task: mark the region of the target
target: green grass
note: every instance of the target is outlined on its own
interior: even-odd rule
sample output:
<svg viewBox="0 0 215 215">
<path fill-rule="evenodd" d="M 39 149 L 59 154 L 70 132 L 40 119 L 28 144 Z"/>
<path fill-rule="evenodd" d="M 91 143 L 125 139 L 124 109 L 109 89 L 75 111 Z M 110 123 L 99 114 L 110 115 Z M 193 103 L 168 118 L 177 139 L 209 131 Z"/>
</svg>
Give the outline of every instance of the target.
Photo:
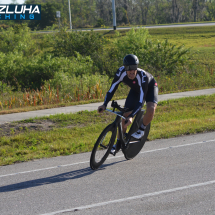
<svg viewBox="0 0 215 215">
<path fill-rule="evenodd" d="M 36 131 L 29 129 L 31 128 L 20 129 L 19 134 L 14 128 L 10 128 L 11 132 L 9 136 L 2 136 L 0 139 L 0 165 L 6 165 L 18 162 L 47 157 L 52 157 L 62 155 L 67 155 L 91 151 L 94 144 L 99 135 L 106 125 L 113 121 L 115 116 L 106 112 L 101 115 L 94 112 L 82 111 L 75 114 L 63 114 L 40 118 L 36 118 L 13 124 L 15 127 L 16 125 L 20 128 L 28 123 L 43 124 L 51 121 L 53 126 L 45 131 Z M 190 98 L 185 98 L 176 100 L 172 100 L 160 102 L 157 108 L 148 139 L 152 140 L 160 138 L 168 138 L 183 135 L 215 130 L 215 94 L 208 96 L 201 96 Z"/>
<path fill-rule="evenodd" d="M 186 27 L 166 28 L 150 28 L 148 29 L 149 33 L 150 34 L 152 39 L 164 40 L 167 39 L 172 43 L 178 45 L 184 45 L 187 47 L 215 47 L 215 26 L 203 26 L 199 27 Z M 112 37 L 115 33 L 115 31 L 110 31 L 108 32 L 99 32 L 102 33 L 107 37 L 109 36 Z M 124 36 L 125 34 L 128 30 L 117 30 L 120 32 L 121 36 Z"/>
<path fill-rule="evenodd" d="M 215 49 L 215 26 L 211 26 L 209 27 L 189 27 L 185 28 L 155 29 L 150 29 L 149 31 L 153 39 L 157 39 L 161 40 L 168 39 L 172 44 L 179 45 L 183 45 L 188 48 L 192 47 L 193 60 L 198 62 L 204 65 L 214 65 Z"/>
<path fill-rule="evenodd" d="M 164 101 L 160 103 L 153 121 L 153 128 L 150 133 L 150 139 L 163 138 L 167 138 L 184 134 L 189 134 L 207 131 L 210 130 L 215 130 L 215 94 L 210 96 L 199 96 L 192 98 L 186 98 L 175 100 Z"/>
<path fill-rule="evenodd" d="M 171 28 L 153 29 L 149 29 L 149 32 L 152 38 L 153 39 L 157 39 L 161 40 L 168 39 L 172 44 L 179 45 L 183 45 L 188 48 L 192 47 L 192 53 L 194 54 L 193 59 L 193 60 L 198 61 L 204 65 L 207 64 L 213 64 L 214 66 L 215 50 L 215 26 L 208 26 L 206 27 L 189 27 Z"/>
</svg>

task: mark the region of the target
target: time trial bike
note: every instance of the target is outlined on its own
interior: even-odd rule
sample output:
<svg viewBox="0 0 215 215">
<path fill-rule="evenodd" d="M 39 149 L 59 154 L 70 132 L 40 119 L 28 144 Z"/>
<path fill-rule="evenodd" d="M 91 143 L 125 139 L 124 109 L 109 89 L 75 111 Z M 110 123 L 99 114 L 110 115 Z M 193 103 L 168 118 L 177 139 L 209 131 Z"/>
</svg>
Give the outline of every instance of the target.
<svg viewBox="0 0 215 215">
<path fill-rule="evenodd" d="M 136 139 L 133 137 L 131 135 L 138 130 L 142 122 L 143 118 L 144 110 L 141 109 L 136 115 L 136 116 L 127 134 L 123 134 L 122 127 L 122 118 L 126 120 L 126 118 L 122 115 L 130 110 L 126 109 L 128 108 L 124 108 L 120 107 L 116 101 L 112 101 L 111 107 L 113 107 L 113 110 L 107 109 L 105 110 L 117 115 L 114 122 L 108 125 L 102 132 L 98 138 L 95 144 L 91 153 L 90 161 L 90 165 L 91 169 L 95 170 L 99 168 L 105 161 L 109 155 L 114 144 L 116 139 L 117 134 L 117 130 L 118 130 L 120 139 L 120 142 L 121 148 L 125 158 L 128 160 L 132 159 L 140 152 L 146 141 L 150 130 L 150 124 L 147 125 L 145 130 L 144 132 L 144 136 L 140 139 Z M 114 110 L 117 109 L 119 110 L 119 112 Z"/>
</svg>

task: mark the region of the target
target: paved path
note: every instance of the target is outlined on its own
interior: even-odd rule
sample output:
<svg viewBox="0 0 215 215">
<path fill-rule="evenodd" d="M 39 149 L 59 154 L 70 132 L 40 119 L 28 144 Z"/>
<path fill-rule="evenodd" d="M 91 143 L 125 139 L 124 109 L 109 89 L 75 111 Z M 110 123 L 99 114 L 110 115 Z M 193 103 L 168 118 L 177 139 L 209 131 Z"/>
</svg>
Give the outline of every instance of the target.
<svg viewBox="0 0 215 215">
<path fill-rule="evenodd" d="M 42 110 L 25 112 L 19 113 L 10 114 L 0 115 L 0 124 L 3 124 L 7 122 L 18 121 L 31 118 L 38 117 L 47 116 L 55 114 L 66 113 L 74 113 L 80 111 L 88 110 L 89 111 L 97 110 L 98 106 L 103 104 L 103 102 L 99 102 L 101 103 L 93 103 L 89 104 L 72 106 L 49 109 L 46 109 Z M 215 94 L 215 88 L 211 88 L 211 89 L 200 90 L 183 92 L 179 93 L 166 94 L 158 96 L 159 101 L 171 99 L 176 99 L 184 97 L 195 96 L 204 95 Z M 124 105 L 124 100 L 118 100 L 118 101 L 120 105 Z M 109 105 L 110 107 L 110 103 L 109 101 Z"/>
<path fill-rule="evenodd" d="M 137 28 L 143 28 L 141 27 L 148 28 L 167 28 L 184 27 L 197 27 L 210 26 L 214 26 L 215 24 L 215 22 L 211 23 L 202 23 L 186 24 L 178 24 L 162 25 L 154 25 L 150 26 L 134 27 Z M 100 28 L 96 29 L 74 29 L 72 30 L 79 31 L 92 31 L 90 30 L 97 31 L 106 31 L 113 30 L 113 28 L 107 28 L 103 29 Z M 130 29 L 133 27 L 117 27 L 117 30 L 125 30 Z M 34 33 L 52 33 L 57 31 L 38 31 L 36 32 L 31 32 Z M 69 29 L 68 31 L 70 31 Z"/>
</svg>

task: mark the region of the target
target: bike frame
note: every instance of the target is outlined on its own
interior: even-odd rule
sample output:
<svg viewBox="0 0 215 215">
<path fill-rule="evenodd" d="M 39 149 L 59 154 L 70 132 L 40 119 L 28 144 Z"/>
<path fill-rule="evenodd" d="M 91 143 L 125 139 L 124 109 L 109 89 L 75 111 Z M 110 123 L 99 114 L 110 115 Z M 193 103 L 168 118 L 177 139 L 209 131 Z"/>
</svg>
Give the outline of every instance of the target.
<svg viewBox="0 0 215 215">
<path fill-rule="evenodd" d="M 121 142 L 125 143 L 124 142 L 123 139 L 123 135 L 122 122 L 121 118 L 126 119 L 123 115 L 119 114 L 123 112 L 115 112 L 111 110 L 107 109 L 105 110 L 107 111 L 117 115 L 116 118 L 113 123 L 115 125 L 115 129 L 119 128 L 118 129 L 119 133 Z"/>
<path fill-rule="evenodd" d="M 119 128 L 118 129 L 118 133 L 119 132 L 120 139 L 122 146 L 123 149 L 126 149 L 130 140 L 132 132 L 131 129 L 130 129 L 126 138 L 126 139 L 123 138 L 123 134 L 122 123 L 121 117 L 122 118 L 126 120 L 126 119 L 123 115 L 122 116 L 123 112 L 116 112 L 109 109 L 106 109 L 106 111 L 110 112 L 116 115 L 117 115 L 115 121 L 112 123 L 115 125 L 115 129 Z M 137 121 L 136 117 L 133 123 L 135 123 Z"/>
</svg>

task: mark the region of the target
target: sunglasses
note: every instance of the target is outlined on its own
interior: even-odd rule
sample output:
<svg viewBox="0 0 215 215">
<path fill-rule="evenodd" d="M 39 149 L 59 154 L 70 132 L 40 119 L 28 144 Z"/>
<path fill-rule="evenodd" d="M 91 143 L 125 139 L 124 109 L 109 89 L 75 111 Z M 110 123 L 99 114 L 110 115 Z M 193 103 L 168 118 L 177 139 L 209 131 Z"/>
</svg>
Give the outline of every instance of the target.
<svg viewBox="0 0 215 215">
<path fill-rule="evenodd" d="M 139 65 L 131 65 L 127 66 L 124 66 L 126 71 L 137 70 L 138 66 Z"/>
</svg>

